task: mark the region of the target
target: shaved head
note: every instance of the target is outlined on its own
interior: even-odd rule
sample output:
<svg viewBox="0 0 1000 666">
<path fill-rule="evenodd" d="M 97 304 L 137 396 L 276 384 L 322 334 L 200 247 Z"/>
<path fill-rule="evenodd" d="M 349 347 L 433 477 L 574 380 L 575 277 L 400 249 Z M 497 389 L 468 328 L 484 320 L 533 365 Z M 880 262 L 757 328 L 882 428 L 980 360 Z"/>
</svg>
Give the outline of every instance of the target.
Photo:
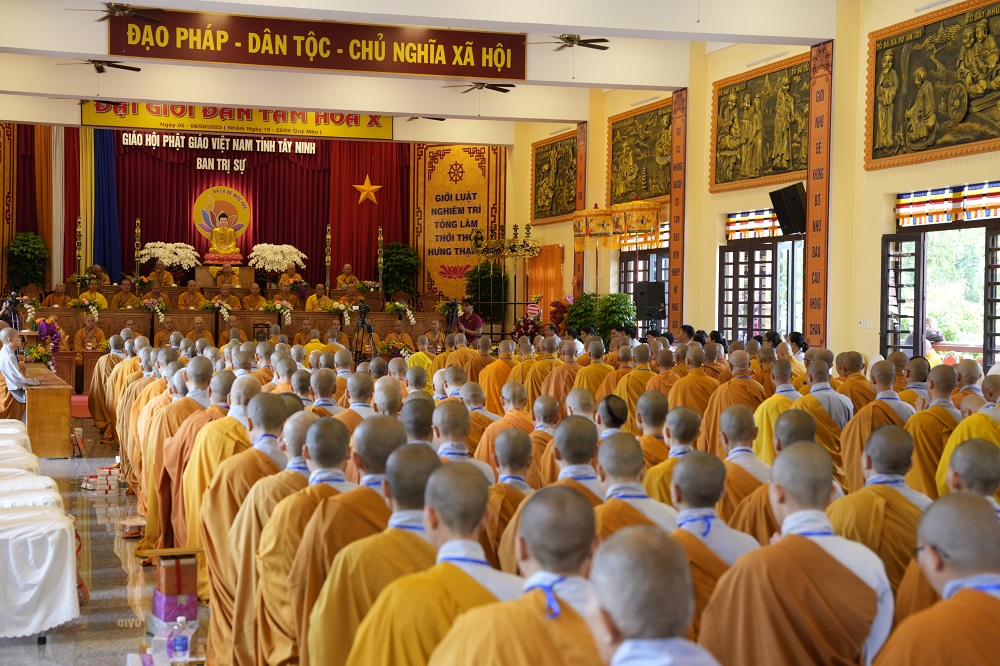
<svg viewBox="0 0 1000 666">
<path fill-rule="evenodd" d="M 515 409 L 524 409 L 527 401 L 526 389 L 523 383 L 517 382 L 508 382 L 501 388 L 501 395 L 502 399 L 509 403 Z"/>
<path fill-rule="evenodd" d="M 223 370 L 215 374 L 210 381 L 209 388 L 213 404 L 220 404 L 225 403 L 234 383 L 236 379 L 235 375 L 230 371 Z"/>
<path fill-rule="evenodd" d="M 896 369 L 894 365 L 887 361 L 879 361 L 874 364 L 871 369 L 871 377 L 876 386 L 881 390 L 887 390 L 892 389 L 895 381 Z"/>
<path fill-rule="evenodd" d="M 715 362 L 718 358 L 720 347 L 715 343 L 710 341 L 705 343 L 703 347 L 705 359 L 706 362 Z"/>
<path fill-rule="evenodd" d="M 589 343 L 588 351 L 591 358 L 599 363 L 605 354 L 605 347 L 603 341 L 599 339 L 595 339 Z"/>
<path fill-rule="evenodd" d="M 668 347 L 664 347 L 657 353 L 657 363 L 661 371 L 669 369 L 674 366 L 674 356 L 672 351 Z"/>
<path fill-rule="evenodd" d="M 689 508 L 713 508 L 722 495 L 726 478 L 726 467 L 724 462 L 715 455 L 699 451 L 693 451 L 681 458 L 674 468 L 670 483 L 679 490 L 685 506 Z"/>
<path fill-rule="evenodd" d="M 546 395 L 540 395 L 535 401 L 533 405 L 533 415 L 536 423 L 543 423 L 554 426 L 559 418 L 559 404 L 552 396 Z"/>
<path fill-rule="evenodd" d="M 378 379 L 376 383 L 373 398 L 373 403 L 380 415 L 395 416 L 398 412 L 402 405 L 402 387 L 398 380 L 392 377 L 385 376 Z"/>
<path fill-rule="evenodd" d="M 497 436 L 494 444 L 497 461 L 501 468 L 515 470 L 522 470 L 528 467 L 530 463 L 532 448 L 531 438 L 528 433 L 518 428 L 506 428 Z"/>
<path fill-rule="evenodd" d="M 291 379 L 291 385 L 295 393 L 302 396 L 308 396 L 310 388 L 311 378 L 312 376 L 310 372 L 302 369 L 293 372 Z"/>
<path fill-rule="evenodd" d="M 350 395 L 351 402 L 367 402 L 371 399 L 374 388 L 374 382 L 371 375 L 361 372 L 355 372 L 350 375 L 347 380 L 347 390 Z"/>
<path fill-rule="evenodd" d="M 292 392 L 287 392 L 285 393 L 278 394 L 282 401 L 285 407 L 285 414 L 286 418 L 294 414 L 304 410 L 304 406 L 300 397 Z"/>
<path fill-rule="evenodd" d="M 459 402 L 453 401 L 446 401 L 439 404 L 434 411 L 433 423 L 438 429 L 442 438 L 447 441 L 454 442 L 464 442 L 470 430 L 470 415 L 466 407 Z"/>
<path fill-rule="evenodd" d="M 558 348 L 560 341 L 559 337 L 553 336 L 549 336 L 544 338 L 542 344 L 542 351 L 547 354 L 554 354 Z"/>
<path fill-rule="evenodd" d="M 229 401 L 230 405 L 236 405 L 247 406 L 253 397 L 261 393 L 262 387 L 261 383 L 256 377 L 250 376 L 244 376 L 235 379 L 231 389 Z"/>
<path fill-rule="evenodd" d="M 460 388 L 467 380 L 467 374 L 461 366 L 453 365 L 446 368 L 444 372 L 443 378 L 449 389 Z"/>
<path fill-rule="evenodd" d="M 457 536 L 474 538 L 486 510 L 489 483 L 483 473 L 473 465 L 465 464 L 447 464 L 437 469 L 430 475 L 425 492 L 425 506 L 434 510 L 448 529 Z"/>
<path fill-rule="evenodd" d="M 280 380 L 287 383 L 291 384 L 291 378 L 298 368 L 298 364 L 292 358 L 284 358 L 279 360 L 275 366 L 275 370 Z"/>
<path fill-rule="evenodd" d="M 306 445 L 309 458 L 319 467 L 324 468 L 339 467 L 345 463 L 351 438 L 351 434 L 340 420 L 329 418 L 321 418 L 311 425 L 308 430 L 306 440 Z"/>
<path fill-rule="evenodd" d="M 790 362 L 784 359 L 773 361 L 770 369 L 774 382 L 778 385 L 790 383 L 792 376 L 792 371 Z M 816 362 L 814 362 L 809 369 L 811 371 Z"/>
<path fill-rule="evenodd" d="M 592 418 L 595 410 L 595 406 L 593 394 L 588 390 L 584 388 L 578 388 L 570 391 L 566 398 L 567 411 L 571 411 L 575 415 L 586 415 L 587 419 Z"/>
<path fill-rule="evenodd" d="M 375 415 L 363 420 L 355 429 L 353 435 L 353 446 L 355 454 L 360 457 L 361 463 L 365 473 L 372 474 L 385 474 L 385 468 L 388 457 L 392 452 L 407 442 L 406 431 L 398 419 L 388 416 Z"/>
<path fill-rule="evenodd" d="M 322 368 L 312 373 L 310 377 L 310 385 L 313 391 L 315 398 L 333 398 L 336 392 L 336 374 L 331 369 Z"/>
<path fill-rule="evenodd" d="M 981 375 L 981 369 L 977 361 L 970 359 L 963 359 L 954 366 L 960 381 L 964 385 L 968 385 L 975 384 L 979 379 Z"/>
<path fill-rule="evenodd" d="M 802 442 L 784 450 L 775 460 L 771 473 L 772 486 L 780 486 L 796 507 L 792 510 L 805 509 L 825 509 L 831 497 L 833 477 L 833 463 L 827 451 L 820 445 L 810 442 Z M 772 508 L 777 516 L 778 512 L 772 499 Z"/>
<path fill-rule="evenodd" d="M 277 432 L 282 426 L 286 417 L 284 403 L 278 394 L 266 393 L 258 393 L 249 402 L 247 406 L 247 416 L 252 425 L 251 430 L 262 430 L 266 432 Z M 241 381 L 237 380 L 236 385 Z"/>
<path fill-rule="evenodd" d="M 625 433 L 618 433 L 603 440 L 598 451 L 598 463 L 608 475 L 616 480 L 629 481 L 637 481 L 644 467 L 644 462 L 642 449 L 638 441 L 633 435 Z"/>
<path fill-rule="evenodd" d="M 932 547 L 943 560 L 943 564 L 950 572 L 950 579 L 963 578 L 982 573 L 1000 573 L 1000 524 L 992 506 L 981 496 L 970 493 L 951 493 L 937 500 L 924 514 L 920 522 L 917 538 L 918 547 Z M 940 594 L 946 580 L 936 571 L 928 571 L 925 558 L 920 557 L 921 567 L 931 583 Z"/>
<path fill-rule="evenodd" d="M 687 365 L 692 368 L 698 368 L 702 367 L 706 359 L 706 355 L 704 349 L 695 347 L 689 347 L 685 360 Z"/>
<path fill-rule="evenodd" d="M 893 365 L 897 372 L 902 372 L 908 361 L 908 355 L 905 353 L 900 351 L 896 351 L 889 354 L 886 361 Z"/>
<path fill-rule="evenodd" d="M 760 343 L 755 339 L 752 338 L 747 341 L 745 349 L 749 354 L 752 357 L 757 354 L 758 354 L 761 349 Z"/>
<path fill-rule="evenodd" d="M 941 364 L 931 369 L 927 376 L 929 394 L 933 397 L 942 398 L 949 398 L 957 386 L 957 374 L 954 368 L 945 364 Z"/>
<path fill-rule="evenodd" d="M 929 362 L 924 357 L 915 357 L 906 362 L 904 371 L 909 373 L 909 380 L 917 382 L 923 382 L 927 380 L 930 370 Z"/>
<path fill-rule="evenodd" d="M 624 639 L 657 639 L 684 636 L 690 623 L 694 604 L 689 562 L 681 544 L 658 528 L 646 526 L 623 528 L 611 536 L 597 551 L 591 568 L 590 577 L 599 604 Z"/>
<path fill-rule="evenodd" d="M 206 358 L 198 357 L 190 360 L 186 368 L 187 377 L 193 384 L 192 388 L 197 387 L 204 388 L 208 386 L 213 373 L 213 367 L 211 361 Z"/>
<path fill-rule="evenodd" d="M 307 439 L 307 435 L 311 426 L 321 418 L 311 412 L 301 411 L 287 418 L 283 425 L 282 434 L 285 444 L 287 455 L 292 458 L 302 455 L 302 451 Z"/>
<path fill-rule="evenodd" d="M 380 378 L 388 375 L 388 362 L 380 356 L 375 356 L 369 363 L 368 371 L 372 378 L 376 380 Z"/>
<path fill-rule="evenodd" d="M 781 414 L 775 422 L 773 438 L 776 443 L 775 448 L 783 450 L 794 443 L 804 441 L 815 441 L 816 431 L 816 422 L 814 417 L 806 411 L 795 409 L 789 409 Z"/>
<path fill-rule="evenodd" d="M 590 555 L 594 544 L 595 518 L 590 502 L 579 493 L 569 488 L 551 486 L 532 494 L 522 507 L 518 533 L 531 556 L 536 560 L 543 570 L 557 574 L 577 574 Z"/>
<path fill-rule="evenodd" d="M 752 443 L 757 434 L 757 427 L 754 420 L 754 413 L 744 404 L 734 404 L 724 410 L 721 414 L 719 423 L 720 431 L 729 439 L 729 446 L 734 447 L 740 444 Z"/>
<path fill-rule="evenodd" d="M 407 368 L 407 363 L 405 359 L 401 358 L 394 358 L 389 361 L 388 366 L 389 374 L 398 379 L 405 379 Z"/>
<path fill-rule="evenodd" d="M 734 370 L 748 370 L 750 365 L 750 356 L 744 351 L 734 351 L 729 356 L 729 362 Z"/>
<path fill-rule="evenodd" d="M 403 405 L 398 415 L 399 421 L 403 424 L 409 441 L 419 441 L 430 442 L 433 437 L 433 417 L 435 410 L 433 400 L 408 400 Z"/>
<path fill-rule="evenodd" d="M 482 407 L 485 403 L 485 395 L 482 386 L 477 382 L 467 382 L 461 386 L 459 397 L 467 407 Z"/>
<path fill-rule="evenodd" d="M 859 352 L 853 351 L 849 351 L 842 354 L 842 363 L 846 371 L 850 374 L 861 372 L 864 365 L 864 357 Z"/>
<path fill-rule="evenodd" d="M 650 347 L 646 344 L 639 344 L 633 351 L 633 358 L 637 364 L 648 364 L 650 360 Z"/>
<path fill-rule="evenodd" d="M 581 416 L 568 416 L 559 423 L 555 430 L 553 441 L 553 445 L 559 452 L 562 458 L 568 465 L 581 464 L 588 464 L 594 456 L 597 448 L 598 433 L 593 422 Z"/>
<path fill-rule="evenodd" d="M 628 338 L 624 336 L 620 339 L 621 345 L 617 352 L 620 363 L 624 365 L 630 364 L 632 359 L 632 352 L 628 342 Z"/>
<path fill-rule="evenodd" d="M 647 426 L 653 428 L 662 429 L 665 423 L 669 409 L 668 397 L 659 391 L 648 391 L 640 395 L 636 404 L 636 412 L 641 418 L 643 426 Z"/>
<path fill-rule="evenodd" d="M 432 474 L 442 466 L 441 460 L 431 448 L 419 445 L 404 445 L 394 450 L 389 456 L 386 466 L 386 475 L 392 498 L 398 510 L 414 510 L 423 509 L 428 481 Z"/>
<path fill-rule="evenodd" d="M 828 383 L 830 379 L 830 369 L 826 362 L 819 360 L 814 360 L 809 366 L 807 370 L 807 377 L 815 383 Z M 783 360 L 776 362 L 775 366 L 778 363 L 788 363 L 788 361 Z"/>
<path fill-rule="evenodd" d="M 605 428 L 620 428 L 628 421 L 629 413 L 627 404 L 622 398 L 612 394 L 601 400 L 597 408 L 597 414 Z"/>
<path fill-rule="evenodd" d="M 407 385 L 418 391 L 422 392 L 426 386 L 427 382 L 427 378 L 426 369 L 418 366 L 414 366 L 407 369 L 406 374 Z"/>
<path fill-rule="evenodd" d="M 338 370 L 350 370 L 353 362 L 353 358 L 350 351 L 346 349 L 341 349 L 334 353 L 334 362 Z"/>
<path fill-rule="evenodd" d="M 679 406 L 670 411 L 667 416 L 665 425 L 667 430 L 671 445 L 682 445 L 691 444 L 698 436 L 700 430 L 701 418 L 697 411 L 687 407 Z"/>
<path fill-rule="evenodd" d="M 885 425 L 874 430 L 867 440 L 863 453 L 871 459 L 875 473 L 881 474 L 904 475 L 911 468 L 914 445 L 912 436 L 902 428 L 892 425 Z"/>
<path fill-rule="evenodd" d="M 966 491 L 983 495 L 991 495 L 995 494 L 1000 483 L 1000 447 L 987 440 L 977 438 L 965 441 L 953 450 L 949 463 L 949 470 L 959 477 Z"/>
<path fill-rule="evenodd" d="M 777 357 L 774 349 L 770 347 L 764 347 L 759 350 L 758 355 L 759 362 L 763 365 L 776 362 Z"/>
</svg>

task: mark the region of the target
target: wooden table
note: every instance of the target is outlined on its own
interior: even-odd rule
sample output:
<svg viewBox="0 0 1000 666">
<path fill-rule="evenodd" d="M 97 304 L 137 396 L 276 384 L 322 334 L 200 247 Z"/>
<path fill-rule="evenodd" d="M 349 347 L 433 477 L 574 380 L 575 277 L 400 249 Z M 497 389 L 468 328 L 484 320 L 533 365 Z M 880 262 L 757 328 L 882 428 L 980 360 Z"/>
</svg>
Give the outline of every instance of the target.
<svg viewBox="0 0 1000 666">
<path fill-rule="evenodd" d="M 108 352 L 105 350 L 85 350 L 80 352 L 83 358 L 84 377 L 83 384 L 83 392 L 88 393 L 90 389 L 90 385 L 92 380 L 96 365 L 99 359 Z"/>
<path fill-rule="evenodd" d="M 71 386 L 75 386 L 76 364 L 75 359 L 76 355 L 74 351 L 63 350 L 52 354 L 53 362 L 55 366 L 55 373 L 64 381 Z"/>
<path fill-rule="evenodd" d="M 26 387 L 26 422 L 33 453 L 40 458 L 71 458 L 71 410 L 70 400 L 74 389 L 45 366 L 39 363 L 27 364 L 26 376 L 40 380 L 39 386 Z"/>
</svg>

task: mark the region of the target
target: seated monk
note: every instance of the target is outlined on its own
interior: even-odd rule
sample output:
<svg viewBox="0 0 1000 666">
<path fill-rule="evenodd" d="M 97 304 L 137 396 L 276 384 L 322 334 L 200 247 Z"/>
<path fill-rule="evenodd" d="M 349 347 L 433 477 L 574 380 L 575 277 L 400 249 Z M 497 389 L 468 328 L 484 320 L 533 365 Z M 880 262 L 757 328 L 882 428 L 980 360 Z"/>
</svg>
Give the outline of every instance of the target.
<svg viewBox="0 0 1000 666">
<path fill-rule="evenodd" d="M 110 277 L 104 270 L 102 266 L 98 264 L 94 264 L 88 272 L 95 277 L 98 285 L 110 285 L 111 283 Z"/>
<path fill-rule="evenodd" d="M 909 486 L 933 499 L 939 496 L 936 480 L 936 476 L 945 447 L 951 435 L 958 426 L 963 417 L 962 413 L 955 408 L 950 398 L 956 384 L 956 374 L 953 367 L 942 364 L 929 371 L 926 375 L 925 391 L 928 398 L 920 403 L 921 409 L 906 422 L 905 429 L 914 440 L 913 466 L 906 475 L 906 481 Z"/>
<path fill-rule="evenodd" d="M 242 310 L 242 305 L 240 299 L 231 293 L 231 286 L 227 284 L 219 286 L 219 292 L 209 298 L 212 302 L 219 301 L 229 306 L 231 310 Z"/>
<path fill-rule="evenodd" d="M 484 553 L 477 540 L 484 518 L 488 493 L 488 483 L 481 473 L 470 465 L 448 464 L 431 473 L 425 496 L 424 523 L 430 543 L 438 549 L 436 565 L 424 571 L 399 578 L 383 590 L 358 628 L 347 662 L 348 666 L 376 664 L 428 664 L 433 652 L 461 613 L 489 603 L 512 600 L 521 595 L 523 579 L 494 570 L 483 561 Z"/>
<path fill-rule="evenodd" d="M 494 569 L 500 569 L 498 552 L 500 541 L 518 507 L 534 490 L 527 485 L 525 473 L 530 463 L 531 441 L 528 434 L 514 427 L 505 431 L 497 438 L 494 458 L 499 475 L 503 475 L 504 480 L 492 484 L 489 489 L 486 515 L 488 519 L 484 524 L 478 539 L 484 550 L 486 559 Z"/>
<path fill-rule="evenodd" d="M 740 405 L 748 407 L 752 413 L 766 398 L 766 394 L 762 386 L 753 379 L 749 370 L 749 356 L 743 351 L 732 352 L 730 359 L 732 366 L 732 379 L 719 385 L 710 396 L 705 408 L 702 432 L 696 447 L 701 450 L 723 457 L 723 453 L 718 428 L 719 417 L 729 406 Z"/>
<path fill-rule="evenodd" d="M 411 337 L 403 329 L 403 321 L 400 319 L 396 319 L 393 324 L 394 328 L 384 338 L 384 342 L 398 342 L 404 345 L 412 353 L 416 348 Z M 488 347 L 487 354 L 488 356 Z"/>
<path fill-rule="evenodd" d="M 853 351 L 842 353 L 837 359 L 837 368 L 841 378 L 841 386 L 836 391 L 848 397 L 852 402 L 855 415 L 865 406 L 875 400 L 875 392 L 871 383 L 862 372 L 864 365 L 864 358 L 860 353 Z"/>
<path fill-rule="evenodd" d="M 228 286 L 232 289 L 237 289 L 241 286 L 238 272 L 234 270 L 232 264 L 224 264 L 221 269 L 215 274 L 215 283 L 217 287 Z"/>
<path fill-rule="evenodd" d="M 326 287 L 323 282 L 319 282 L 315 286 L 314 294 L 310 295 L 306 300 L 304 310 L 311 312 L 321 311 L 326 307 L 332 305 L 333 301 L 326 295 Z"/>
<path fill-rule="evenodd" d="M 907 486 L 904 476 L 912 464 L 913 440 L 904 430 L 895 426 L 883 426 L 873 432 L 866 443 L 861 463 L 866 486 L 834 502 L 826 510 L 837 534 L 866 545 L 881 558 L 894 593 L 898 588 L 916 542 L 916 532 L 922 514 L 932 502 L 929 497 Z"/>
<path fill-rule="evenodd" d="M 242 309 L 247 310 L 262 310 L 268 301 L 261 295 L 260 287 L 256 282 L 250 283 L 249 294 L 242 298 Z"/>
<path fill-rule="evenodd" d="M 1000 525 L 988 503 L 972 494 L 960 493 L 943 497 L 927 510 L 919 525 L 917 555 L 920 567 L 933 588 L 944 599 L 927 610 L 911 616 L 899 625 L 879 655 L 876 664 L 958 664 L 991 663 L 1000 647 L 1000 562 L 996 556 L 1000 549 Z"/>
<path fill-rule="evenodd" d="M 351 264 L 344 264 L 342 273 L 336 277 L 336 289 L 346 289 L 350 286 L 356 286 L 360 284 L 360 280 L 353 273 Z"/>
<path fill-rule="evenodd" d="M 654 525 L 669 533 L 677 528 L 677 511 L 672 507 L 648 496 L 642 486 L 643 466 L 642 449 L 634 436 L 626 433 L 619 433 L 604 440 L 599 448 L 597 473 L 605 501 L 594 509 L 597 522 L 597 533 L 602 541 L 618 530 L 630 525 Z"/>
<path fill-rule="evenodd" d="M 692 575 L 685 552 L 677 540 L 652 527 L 629 527 L 615 534 L 597 550 L 590 574 L 600 611 L 599 618 L 602 629 L 598 634 L 603 653 L 614 651 L 614 664 L 680 664 L 707 666 L 717 663 L 706 650 L 684 638 L 690 627 L 695 600 L 692 593 Z M 672 603 L 664 604 L 663 599 L 671 599 Z"/>
<path fill-rule="evenodd" d="M 719 386 L 719 382 L 706 374 L 702 368 L 705 358 L 703 348 L 693 347 L 688 350 L 685 362 L 688 368 L 688 373 L 677 382 L 671 390 L 668 397 L 672 409 L 681 406 L 690 407 L 703 416 L 707 408 L 712 394 Z"/>
<path fill-rule="evenodd" d="M 115 309 L 137 308 L 140 304 L 140 300 L 133 290 L 132 282 L 128 279 L 123 279 L 118 292 L 111 297 L 110 308 Z"/>
<path fill-rule="evenodd" d="M 69 302 L 71 299 L 65 292 L 66 286 L 64 282 L 58 282 L 55 286 L 54 291 L 43 299 L 41 305 L 42 308 L 58 307 L 67 307 Z"/>
<path fill-rule="evenodd" d="M 771 442 L 773 438 L 774 423 L 780 415 L 792 407 L 800 395 L 794 389 L 791 383 L 791 366 L 785 359 L 771 364 L 767 374 L 771 379 L 772 390 L 769 396 L 754 412 L 754 420 L 758 433 L 753 446 L 754 454 L 765 464 L 772 464 L 775 455 Z"/>
<path fill-rule="evenodd" d="M 670 503 L 670 486 L 673 470 L 682 457 L 694 451 L 694 444 L 700 432 L 701 418 L 696 411 L 687 407 L 677 407 L 668 411 L 664 424 L 664 437 L 669 448 L 667 459 L 650 468 L 645 475 L 643 482 L 644 487 L 649 496 L 666 503 Z"/>
<path fill-rule="evenodd" d="M 725 454 L 724 465 L 726 469 L 725 494 L 716 508 L 721 518 L 727 521 L 731 518 L 737 506 L 758 488 L 769 481 L 770 469 L 755 456 L 752 449 L 752 443 L 757 433 L 752 412 L 744 405 L 733 405 L 725 410 L 720 417 L 719 431 L 722 448 Z"/>
<path fill-rule="evenodd" d="M 507 484 L 518 490 L 526 496 L 531 495 L 536 489 L 529 484 L 529 470 L 533 463 L 533 439 L 526 433 L 514 427 L 505 431 L 498 436 L 495 447 L 495 455 L 498 474 L 497 484 Z M 545 396 L 540 396 L 539 400 L 544 401 Z M 499 542 L 499 534 L 495 540 Z"/>
<path fill-rule="evenodd" d="M 295 262 L 289 262 L 286 267 L 285 271 L 279 276 L 278 285 L 280 287 L 288 283 L 293 280 L 303 281 L 301 275 L 297 273 Z"/>
<path fill-rule="evenodd" d="M 740 556 L 761 547 L 753 537 L 728 527 L 716 513 L 714 508 L 723 496 L 726 478 L 726 467 L 718 457 L 702 452 L 694 451 L 680 459 L 672 475 L 670 492 L 673 505 L 679 509 L 678 528 L 672 534 L 683 546 L 690 562 L 695 601 L 690 636 L 697 638 L 700 628 L 701 615 L 711 596 L 719 579 Z"/>
<path fill-rule="evenodd" d="M 188 280 L 186 291 L 180 293 L 177 298 L 177 305 L 178 309 L 200 309 L 205 300 L 205 298 L 198 289 L 195 280 Z"/>
<path fill-rule="evenodd" d="M 362 296 L 358 293 L 356 285 L 350 283 L 346 288 L 346 293 L 339 298 L 339 303 L 353 307 L 359 306 L 363 300 Z"/>
<path fill-rule="evenodd" d="M 976 395 L 984 399 L 983 390 L 977 385 L 982 374 L 980 366 L 977 361 L 970 359 L 963 359 L 954 366 L 957 374 L 957 382 L 956 389 L 952 397 L 953 404 L 956 408 L 960 408 L 962 400 L 969 395 Z"/>
<path fill-rule="evenodd" d="M 642 434 L 639 438 L 639 442 L 642 448 L 645 469 L 649 469 L 667 460 L 670 452 L 670 448 L 664 434 L 664 428 L 668 413 L 669 403 L 666 395 L 658 391 L 652 391 L 648 390 L 638 398 L 635 408 L 636 423 Z"/>
<path fill-rule="evenodd" d="M 593 512 L 588 502 L 570 489 L 554 487 L 541 490 L 525 503 L 518 535 L 518 564 L 525 577 L 523 595 L 516 600 L 490 604 L 470 610 L 459 617 L 432 655 L 429 664 L 434 665 L 489 663 L 514 666 L 524 664 L 581 665 L 603 664 L 593 634 L 585 618 L 589 616 L 592 593 L 586 575 L 595 544 Z"/>
<path fill-rule="evenodd" d="M 148 277 L 162 286 L 175 286 L 173 274 L 166 270 L 163 261 L 157 260 L 155 263 L 154 270 L 150 273 Z"/>
<path fill-rule="evenodd" d="M 741 556 L 728 574 L 721 579 L 703 614 L 699 642 L 723 663 L 737 666 L 773 663 L 777 654 L 783 663 L 857 663 L 867 661 L 880 650 L 892 626 L 893 594 L 880 559 L 866 547 L 835 535 L 824 511 L 832 495 L 833 465 L 824 447 L 805 441 L 782 452 L 775 461 L 769 493 L 774 514 L 781 522 L 781 541 Z"/>
<path fill-rule="evenodd" d="M 656 391 L 661 392 L 664 396 L 668 395 L 670 390 L 680 377 L 673 370 L 675 363 L 673 351 L 668 347 L 664 346 L 658 353 L 657 358 L 657 364 L 660 372 L 654 377 L 650 379 L 646 386 L 646 391 Z"/>
<path fill-rule="evenodd" d="M 279 293 L 274 297 L 274 301 L 277 302 L 283 301 L 288 303 L 292 310 L 301 310 L 302 306 L 299 301 L 299 297 L 296 293 L 291 291 L 289 282 L 285 282 L 279 285 Z"/>
</svg>

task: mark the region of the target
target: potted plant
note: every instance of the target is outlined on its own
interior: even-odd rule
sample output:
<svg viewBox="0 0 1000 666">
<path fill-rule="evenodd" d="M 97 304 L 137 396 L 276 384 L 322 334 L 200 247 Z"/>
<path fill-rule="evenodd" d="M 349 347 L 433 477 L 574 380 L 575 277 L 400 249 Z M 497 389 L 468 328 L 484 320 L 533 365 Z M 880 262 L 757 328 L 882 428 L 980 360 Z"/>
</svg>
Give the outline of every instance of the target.
<svg viewBox="0 0 1000 666">
<path fill-rule="evenodd" d="M 45 269 L 50 256 L 49 252 L 40 236 L 32 232 L 17 232 L 7 249 L 8 260 L 7 277 L 12 290 L 17 291 L 30 284 L 34 284 L 40 287 L 44 287 Z"/>
<path fill-rule="evenodd" d="M 476 303 L 476 311 L 485 322 L 494 323 L 502 323 L 508 294 L 508 277 L 502 265 L 486 261 L 471 269 L 466 274 L 466 295 Z"/>
<path fill-rule="evenodd" d="M 403 243 L 396 242 L 388 244 L 383 252 L 382 290 L 385 295 L 391 295 L 401 290 L 412 296 L 416 294 L 415 285 L 415 278 L 421 262 L 419 255 L 415 248 Z"/>
<path fill-rule="evenodd" d="M 596 295 L 592 292 L 585 292 L 573 300 L 569 307 L 563 322 L 567 328 L 574 328 L 579 332 L 584 326 L 591 325 L 598 321 L 598 303 Z"/>
<path fill-rule="evenodd" d="M 601 296 L 597 304 L 597 318 L 599 329 L 599 334 L 608 345 L 611 327 L 629 325 L 634 323 L 636 319 L 636 308 L 631 295 L 623 293 L 612 293 Z"/>
</svg>

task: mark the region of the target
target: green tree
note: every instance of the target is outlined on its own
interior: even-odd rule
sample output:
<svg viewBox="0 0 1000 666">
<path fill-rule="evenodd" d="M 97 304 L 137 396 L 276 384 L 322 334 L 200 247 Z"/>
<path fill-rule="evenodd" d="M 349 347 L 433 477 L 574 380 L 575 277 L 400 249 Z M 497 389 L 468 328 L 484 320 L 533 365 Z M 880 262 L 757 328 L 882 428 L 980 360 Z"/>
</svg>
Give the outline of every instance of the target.
<svg viewBox="0 0 1000 666">
<path fill-rule="evenodd" d="M 415 248 L 399 242 L 389 243 L 383 252 L 382 288 L 387 299 L 393 294 L 400 290 L 414 296 L 416 292 L 415 285 L 415 278 L 421 262 L 419 255 Z"/>
<path fill-rule="evenodd" d="M 50 256 L 49 252 L 40 236 L 32 232 L 18 232 L 7 249 L 8 259 L 7 277 L 9 281 L 11 290 L 19 290 L 29 284 L 34 284 L 44 290 L 45 270 L 46 264 Z"/>
<path fill-rule="evenodd" d="M 508 296 L 508 277 L 502 265 L 484 261 L 470 270 L 466 274 L 466 295 L 476 303 L 476 311 L 485 322 L 492 323 L 502 323 L 504 319 L 505 306 Z"/>
<path fill-rule="evenodd" d="M 985 256 L 985 228 L 977 228 L 930 233 L 926 234 L 925 263 L 925 307 L 927 316 L 935 318 L 942 333 L 947 340 L 967 342 L 981 342 L 983 338 Z"/>
<path fill-rule="evenodd" d="M 631 295 L 623 293 L 611 293 L 600 297 L 597 308 L 597 315 L 599 334 L 604 340 L 607 345 L 610 338 L 610 327 L 615 326 L 621 326 L 634 324 L 636 320 L 636 308 Z"/>
</svg>

